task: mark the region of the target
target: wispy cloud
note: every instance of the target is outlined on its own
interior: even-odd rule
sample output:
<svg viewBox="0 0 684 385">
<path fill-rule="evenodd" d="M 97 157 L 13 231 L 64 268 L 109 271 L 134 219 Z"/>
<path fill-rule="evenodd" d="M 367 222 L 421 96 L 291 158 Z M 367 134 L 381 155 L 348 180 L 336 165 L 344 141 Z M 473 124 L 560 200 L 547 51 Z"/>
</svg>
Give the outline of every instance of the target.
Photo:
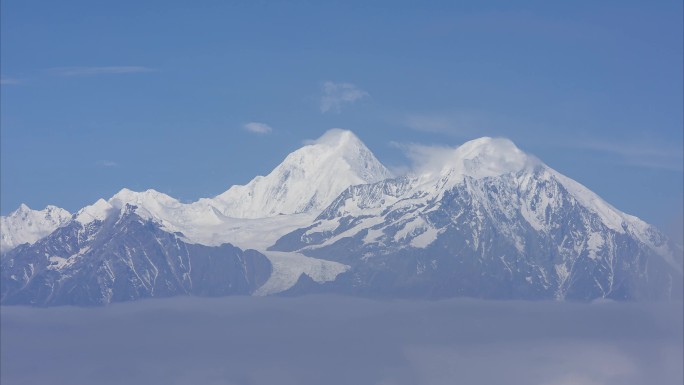
<svg viewBox="0 0 684 385">
<path fill-rule="evenodd" d="M 390 142 L 390 146 L 401 150 L 406 158 L 410 161 L 410 165 L 398 170 L 403 172 L 396 175 L 409 174 L 437 174 L 443 171 L 463 164 L 463 157 L 471 157 L 460 150 L 460 146 L 427 145 L 412 143 Z M 487 155 L 487 161 L 481 164 L 480 172 L 488 172 L 492 170 L 496 173 L 505 168 L 510 171 L 517 170 L 521 167 L 538 165 L 539 160 L 532 155 L 522 156 L 513 160 L 507 155 L 514 151 L 519 151 L 509 139 L 498 137 L 489 139 L 487 146 L 491 153 Z"/>
<path fill-rule="evenodd" d="M 0 80 L 0 85 L 16 85 L 21 84 L 21 80 L 14 78 L 1 77 Z"/>
<path fill-rule="evenodd" d="M 97 166 L 104 167 L 118 167 L 118 163 L 115 162 L 110 160 L 102 160 L 97 162 Z"/>
<path fill-rule="evenodd" d="M 624 164 L 641 167 L 678 171 L 682 171 L 684 166 L 684 152 L 681 147 L 663 144 L 641 143 L 637 144 L 612 141 L 598 140 L 593 139 L 568 144 L 572 147 L 597 152 L 605 153 L 617 157 L 620 162 Z"/>
<path fill-rule="evenodd" d="M 51 69 L 52 72 L 60 76 L 70 77 L 85 76 L 110 75 L 111 74 L 127 74 L 153 72 L 154 70 L 148 67 L 140 66 L 105 66 L 101 67 L 60 67 Z"/>
<path fill-rule="evenodd" d="M 347 104 L 351 104 L 365 97 L 370 96 L 367 92 L 350 83 L 337 83 L 329 81 L 323 82 L 322 89 L 323 95 L 320 102 L 320 109 L 322 113 L 333 112 L 339 113 L 343 105 Z"/>
<path fill-rule="evenodd" d="M 272 127 L 264 123 L 258 122 L 249 122 L 244 125 L 243 128 L 248 131 L 253 133 L 260 134 L 268 134 L 272 132 Z"/>
<path fill-rule="evenodd" d="M 391 141 L 390 146 L 398 149 L 403 152 L 406 157 L 410 161 L 410 165 L 401 167 L 394 169 L 395 175 L 402 175 L 410 173 L 422 174 L 427 172 L 438 171 L 445 165 L 452 156 L 455 148 L 439 145 L 426 145 L 414 143 L 404 143 Z"/>
</svg>

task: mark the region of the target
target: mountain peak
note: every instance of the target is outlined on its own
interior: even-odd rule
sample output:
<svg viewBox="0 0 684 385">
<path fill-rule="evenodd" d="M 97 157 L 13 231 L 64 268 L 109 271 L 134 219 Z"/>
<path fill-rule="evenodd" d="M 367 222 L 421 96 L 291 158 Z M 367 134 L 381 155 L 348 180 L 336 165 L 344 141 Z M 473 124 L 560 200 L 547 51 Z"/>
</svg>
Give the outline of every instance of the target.
<svg viewBox="0 0 684 385">
<path fill-rule="evenodd" d="M 467 141 L 457 147 L 465 153 L 470 154 L 488 153 L 497 150 L 505 152 L 513 152 L 520 151 L 516 145 L 509 139 L 501 137 L 490 137 L 486 136 Z"/>
<path fill-rule="evenodd" d="M 48 205 L 42 210 L 34 210 L 24 203 L 21 203 L 18 208 L 9 214 L 8 217 L 17 216 L 38 215 L 42 216 L 49 217 L 54 213 L 55 215 L 60 216 L 70 217 L 72 215 L 67 211 L 59 207 L 52 205 Z"/>
<path fill-rule="evenodd" d="M 415 146 L 415 148 L 410 148 L 411 155 L 417 163 L 415 173 L 427 179 L 448 177 L 458 180 L 466 176 L 478 179 L 512 173 L 533 167 L 542 163 L 534 157 L 523 152 L 510 140 L 503 138 L 482 137 L 464 143 L 456 148 Z"/>
<path fill-rule="evenodd" d="M 109 199 L 108 203 L 112 206 L 118 209 L 122 208 L 127 204 L 133 204 L 131 205 L 146 207 L 162 205 L 163 206 L 169 206 L 173 207 L 178 206 L 180 202 L 166 194 L 160 192 L 153 189 L 149 189 L 142 192 L 138 192 L 125 188 L 124 188 Z"/>
<path fill-rule="evenodd" d="M 317 139 L 312 141 L 308 141 L 307 144 L 312 145 L 324 145 L 337 147 L 349 144 L 365 146 L 360 140 L 352 131 L 338 128 L 332 128 L 325 132 L 322 136 Z"/>
<path fill-rule="evenodd" d="M 464 170 L 469 176 L 478 177 L 494 176 L 512 172 L 516 172 L 536 163 L 536 159 L 528 155 L 521 150 L 510 140 L 503 138 L 497 138 L 483 137 L 465 143 L 455 150 L 456 159 L 463 164 Z"/>
<path fill-rule="evenodd" d="M 67 210 L 49 205 L 44 210 L 34 210 L 22 203 L 18 208 L 7 216 L 0 217 L 0 227 L 2 230 L 0 233 L 0 250 L 4 251 L 9 250 L 23 243 L 33 243 L 39 239 L 47 235 L 66 222 L 71 218 L 71 214 Z"/>
<path fill-rule="evenodd" d="M 75 215 L 75 220 L 84 225 L 86 225 L 92 222 L 97 220 L 101 221 L 105 219 L 108 215 L 109 211 L 113 209 L 112 205 L 103 199 L 99 198 L 94 204 L 85 207 L 78 211 Z"/>
<path fill-rule="evenodd" d="M 21 203 L 17 210 L 15 210 L 15 213 L 19 213 L 32 211 L 29 206 L 24 203 Z"/>
<path fill-rule="evenodd" d="M 260 176 L 243 186 L 234 186 L 224 193 L 215 198 L 216 207 L 226 216 L 241 218 L 252 218 L 269 217 L 281 214 L 289 214 L 320 211 L 345 189 L 352 185 L 377 182 L 391 176 L 390 172 L 381 164 L 359 138 L 350 131 L 339 129 L 332 129 L 323 134 L 320 138 L 309 142 L 303 147 L 289 154 L 282 163 L 266 176 Z"/>
</svg>

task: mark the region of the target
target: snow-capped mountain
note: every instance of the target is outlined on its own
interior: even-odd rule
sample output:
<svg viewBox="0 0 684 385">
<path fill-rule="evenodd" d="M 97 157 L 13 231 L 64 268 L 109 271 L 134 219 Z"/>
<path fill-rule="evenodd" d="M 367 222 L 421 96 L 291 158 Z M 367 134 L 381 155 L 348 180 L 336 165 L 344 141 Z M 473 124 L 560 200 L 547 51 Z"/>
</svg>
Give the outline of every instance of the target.
<svg viewBox="0 0 684 385">
<path fill-rule="evenodd" d="M 68 211 L 58 207 L 49 205 L 44 209 L 39 211 L 30 209 L 27 205 L 22 204 L 18 209 L 6 216 L 0 217 L 0 251 L 7 251 L 21 244 L 27 243 L 31 244 L 46 236 L 65 223 L 72 217 Z"/>
<path fill-rule="evenodd" d="M 350 131 L 334 129 L 325 133 L 322 137 L 287 156 L 285 160 L 268 175 L 264 177 L 258 176 L 245 186 L 234 186 L 214 199 L 210 204 L 218 209 L 223 215 L 236 218 L 260 218 L 278 215 L 320 211 L 325 207 L 346 188 L 353 185 L 377 182 L 388 178 L 392 175 L 375 157 L 369 149 Z"/>
<path fill-rule="evenodd" d="M 296 251 L 314 257 L 328 258 L 352 266 L 351 270 L 337 281 L 337 289 L 376 295 L 402 293 L 406 295 L 448 296 L 463 295 L 489 298 L 622 299 L 681 296 L 682 267 L 674 248 L 658 230 L 635 217 L 622 213 L 580 184 L 558 173 L 504 139 L 481 138 L 438 154 L 417 174 L 349 188 L 316 218 L 313 224 L 284 236 L 274 245 L 273 250 Z"/>
<path fill-rule="evenodd" d="M 185 204 L 163 193 L 151 189 L 139 193 L 125 188 L 107 200 L 101 199 L 77 212 L 74 219 L 82 223 L 104 218 L 128 204 L 136 206 L 137 213 L 143 217 L 157 221 L 168 231 L 181 233 L 189 242 L 213 245 L 232 243 L 247 248 L 266 248 L 282 235 L 307 223 L 349 186 L 358 184 L 373 183 L 389 178 L 391 174 L 375 157 L 372 153 L 351 131 L 332 129 L 319 138 L 288 155 L 282 163 L 266 176 L 258 176 L 244 186 L 236 185 L 216 197 L 200 199 L 196 202 Z M 31 243 L 45 236 L 70 219 L 71 215 L 64 210 L 51 206 L 40 212 L 32 211 L 23 205 L 16 212 L 3 219 L 3 250 L 7 251 L 21 243 L 27 242 Z"/>
<path fill-rule="evenodd" d="M 358 138 L 350 131 L 334 130 L 288 155 L 271 173 L 214 197 L 187 204 L 154 190 L 135 192 L 127 189 L 84 208 L 31 245 L 22 245 L 2 254 L 2 302 L 38 304 L 96 304 L 140 298 L 184 294 L 206 295 L 332 292 L 371 295 L 423 297 L 471 296 L 488 298 L 555 299 L 624 299 L 681 297 L 682 277 L 681 249 L 669 242 L 658 230 L 635 217 L 620 212 L 580 184 L 556 172 L 506 139 L 480 138 L 456 148 L 431 149 L 412 173 L 395 179 Z M 3 238 L 26 226 L 23 221 L 6 226 L 3 217 Z"/>
<path fill-rule="evenodd" d="M 245 248 L 265 249 L 281 236 L 299 227 L 306 225 L 339 195 L 343 190 L 352 185 L 378 182 L 390 177 L 390 173 L 352 132 L 333 128 L 318 139 L 293 152 L 267 176 L 258 176 L 244 186 L 233 186 L 225 192 L 213 198 L 205 198 L 192 203 L 186 204 L 155 190 L 136 192 L 124 188 L 107 201 L 101 199 L 94 204 L 83 209 L 76 214 L 76 220 L 83 223 L 94 219 L 103 219 L 110 212 L 116 212 L 127 204 L 137 206 L 136 213 L 142 217 L 156 221 L 167 231 L 181 234 L 187 242 L 214 245 L 229 243 Z"/>
<path fill-rule="evenodd" d="M 93 204 L 78 211 L 68 223 L 72 236 L 65 238 L 63 231 L 46 238 L 42 247 L 55 248 L 56 253 L 38 251 L 46 263 L 26 262 L 32 258 L 16 258 L 15 255 L 29 255 L 39 250 L 41 246 L 10 253 L 4 260 L 13 264 L 20 263 L 21 274 L 10 274 L 26 284 L 42 274 L 56 275 L 51 261 L 72 261 L 55 264 L 79 270 L 83 267 L 75 261 L 88 262 L 88 258 L 81 258 L 84 248 L 92 255 L 92 247 L 85 240 L 99 244 L 105 242 L 110 233 L 100 228 L 129 209 L 140 221 L 152 223 L 151 228 L 173 235 L 177 242 L 215 247 L 230 244 L 246 249 L 256 249 L 264 252 L 270 260 L 273 271 L 268 280 L 255 294 L 264 295 L 280 292 L 294 285 L 301 274 L 305 274 L 315 281 L 321 283 L 335 279 L 337 275 L 347 270 L 348 266 L 332 261 L 314 259 L 297 253 L 265 252 L 266 248 L 283 235 L 299 227 L 308 225 L 338 194 L 352 184 L 380 181 L 390 175 L 388 171 L 352 132 L 334 129 L 291 154 L 266 177 L 257 177 L 245 186 L 234 186 L 224 193 L 214 198 L 207 198 L 188 204 L 154 190 L 139 192 L 123 189 L 108 200 L 100 199 Z M 105 303 L 120 297 L 94 296 L 83 303 Z M 78 247 L 60 248 L 67 238 L 78 241 Z M 53 304 L 58 300 L 44 298 L 35 303 Z M 117 239 L 128 250 L 126 239 Z M 125 254 L 117 253 L 115 258 L 124 258 Z M 109 285 L 104 285 L 102 290 L 110 290 Z"/>
<path fill-rule="evenodd" d="M 243 251 L 228 244 L 213 247 L 183 242 L 178 236 L 161 230 L 156 222 L 136 215 L 136 206 L 126 205 L 119 211 L 103 214 L 107 209 L 106 201 L 99 201 L 94 206 L 78 213 L 73 220 L 32 245 L 22 245 L 3 255 L 1 261 L 0 300 L 3 304 L 58 305 L 72 305 L 89 306 L 145 298 L 181 295 L 220 296 L 235 294 L 251 294 L 271 277 L 271 264 L 264 255 L 253 250 Z"/>
</svg>

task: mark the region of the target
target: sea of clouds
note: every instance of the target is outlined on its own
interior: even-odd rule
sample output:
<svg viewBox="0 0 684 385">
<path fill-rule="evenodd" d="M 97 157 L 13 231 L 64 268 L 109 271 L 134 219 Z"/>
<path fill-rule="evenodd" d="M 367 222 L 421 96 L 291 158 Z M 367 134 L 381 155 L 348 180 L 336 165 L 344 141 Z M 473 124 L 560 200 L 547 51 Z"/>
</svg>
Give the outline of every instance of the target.
<svg viewBox="0 0 684 385">
<path fill-rule="evenodd" d="M 1 307 L 1 356 L 0 381 L 3 385 L 24 384 L 290 384 L 294 385 L 317 384 L 427 384 L 590 385 L 683 384 L 683 334 L 682 303 L 603 303 L 505 302 L 468 300 L 415 301 L 403 300 L 376 300 L 331 296 L 310 296 L 295 298 L 234 297 L 215 299 L 183 298 L 138 301 L 97 308 L 58 307 L 54 308 Z"/>
</svg>

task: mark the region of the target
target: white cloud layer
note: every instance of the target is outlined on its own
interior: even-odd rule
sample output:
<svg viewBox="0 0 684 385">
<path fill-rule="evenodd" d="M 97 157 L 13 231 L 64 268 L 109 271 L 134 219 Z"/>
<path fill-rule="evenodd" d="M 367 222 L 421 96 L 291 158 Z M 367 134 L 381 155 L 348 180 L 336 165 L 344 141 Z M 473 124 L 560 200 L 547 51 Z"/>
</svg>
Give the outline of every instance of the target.
<svg viewBox="0 0 684 385">
<path fill-rule="evenodd" d="M 320 109 L 322 113 L 333 112 L 339 113 L 343 105 L 347 104 L 351 104 L 365 97 L 370 96 L 367 92 L 350 83 L 337 83 L 329 81 L 325 81 L 322 86 L 323 95 L 320 102 Z"/>
<path fill-rule="evenodd" d="M 46 309 L 6 306 L 0 311 L 2 367 L 1 384 L 25 383 L 38 384 L 233 384 L 330 385 L 363 384 L 411 385 L 415 384 L 524 385 L 682 385 L 682 303 L 607 303 L 585 304 L 543 302 L 455 300 L 429 301 L 388 301 L 330 296 L 309 296 L 297 298 L 232 297 L 217 299 L 181 298 L 148 300 L 96 308 L 55 307 Z"/>
<path fill-rule="evenodd" d="M 249 122 L 244 125 L 243 128 L 248 131 L 253 133 L 260 134 L 268 134 L 272 132 L 272 127 L 264 123 L 258 122 Z"/>
</svg>

